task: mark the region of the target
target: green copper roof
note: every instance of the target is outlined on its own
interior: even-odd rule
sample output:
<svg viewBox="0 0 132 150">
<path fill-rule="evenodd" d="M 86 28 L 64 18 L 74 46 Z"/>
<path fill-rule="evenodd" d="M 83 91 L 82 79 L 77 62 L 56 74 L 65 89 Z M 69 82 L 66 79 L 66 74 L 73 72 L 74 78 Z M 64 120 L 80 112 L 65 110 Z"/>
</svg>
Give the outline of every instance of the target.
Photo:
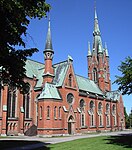
<svg viewBox="0 0 132 150">
<path fill-rule="evenodd" d="M 68 63 L 69 65 L 68 61 L 66 61 L 53 65 L 54 69 L 54 73 L 55 77 L 54 76 L 53 83 L 57 86 L 62 86 L 64 80 L 68 69 Z"/>
<path fill-rule="evenodd" d="M 45 85 L 41 93 L 38 98 L 38 100 L 43 99 L 57 99 L 61 100 L 61 98 L 57 89 L 55 85 L 49 83 L 45 83 Z"/>
<path fill-rule="evenodd" d="M 101 95 L 103 95 L 102 91 L 100 90 L 98 86 L 93 82 L 95 81 L 90 80 L 87 78 L 86 78 L 76 75 L 77 82 L 78 84 L 79 90 L 81 90 L 93 93 Z"/>
<path fill-rule="evenodd" d="M 43 64 L 39 62 L 34 61 L 29 59 L 27 59 L 25 67 L 26 71 L 26 76 L 30 78 L 36 77 L 38 80 L 36 87 L 41 87 L 43 79 L 42 77 L 44 70 L 44 64 Z"/>
</svg>

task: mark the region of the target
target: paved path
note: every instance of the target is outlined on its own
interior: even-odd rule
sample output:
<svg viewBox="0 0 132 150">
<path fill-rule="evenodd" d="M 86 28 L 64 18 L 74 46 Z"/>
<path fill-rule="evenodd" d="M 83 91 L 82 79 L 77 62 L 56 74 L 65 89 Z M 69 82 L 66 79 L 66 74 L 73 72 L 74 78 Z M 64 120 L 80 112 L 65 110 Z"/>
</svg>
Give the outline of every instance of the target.
<svg viewBox="0 0 132 150">
<path fill-rule="evenodd" d="M 36 141 L 41 142 L 36 144 L 24 146 L 20 148 L 20 146 L 19 149 L 21 149 L 19 150 L 24 149 L 22 150 L 27 149 L 25 150 L 30 149 L 41 147 L 44 145 L 48 144 L 52 144 L 64 142 L 70 141 L 78 139 L 87 138 L 101 136 L 112 136 L 124 134 L 132 134 L 132 130 L 126 130 L 126 131 L 110 132 L 106 133 L 92 134 L 76 135 L 69 136 L 57 137 L 40 137 L 34 136 L 36 137 L 20 136 L 12 137 L 0 138 L 0 142 L 2 140 L 11 140 L 30 141 L 34 142 Z M 18 147 L 14 148 L 10 148 L 10 150 L 17 150 L 18 148 Z M 7 150 L 9 150 L 8 148 Z"/>
</svg>

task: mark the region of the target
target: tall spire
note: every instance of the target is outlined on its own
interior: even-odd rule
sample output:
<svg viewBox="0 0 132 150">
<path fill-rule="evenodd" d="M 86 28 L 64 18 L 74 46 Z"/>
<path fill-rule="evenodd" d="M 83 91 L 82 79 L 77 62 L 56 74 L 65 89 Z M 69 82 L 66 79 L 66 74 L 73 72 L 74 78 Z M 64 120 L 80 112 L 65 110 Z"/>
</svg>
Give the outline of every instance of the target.
<svg viewBox="0 0 132 150">
<path fill-rule="evenodd" d="M 96 3 L 95 1 L 95 5 L 94 9 L 95 13 L 94 18 L 94 35 L 100 35 L 100 32 L 99 27 L 97 14 L 96 9 Z"/>
<path fill-rule="evenodd" d="M 47 36 L 46 40 L 45 51 L 53 51 L 52 42 L 51 34 L 50 23 L 50 16 L 49 14 L 48 21 L 48 29 Z"/>
</svg>

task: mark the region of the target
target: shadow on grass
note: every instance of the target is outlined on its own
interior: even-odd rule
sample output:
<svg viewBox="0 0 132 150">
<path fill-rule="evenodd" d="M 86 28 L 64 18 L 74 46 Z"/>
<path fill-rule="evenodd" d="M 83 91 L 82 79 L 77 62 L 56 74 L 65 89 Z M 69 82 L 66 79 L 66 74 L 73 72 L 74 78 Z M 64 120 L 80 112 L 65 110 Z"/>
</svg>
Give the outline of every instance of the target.
<svg viewBox="0 0 132 150">
<path fill-rule="evenodd" d="M 132 134 L 121 134 L 117 136 L 112 136 L 108 138 L 107 139 L 108 143 L 107 141 L 107 144 L 111 144 L 123 146 L 125 148 L 132 148 Z"/>
<path fill-rule="evenodd" d="M 45 145 L 50 145 L 42 142 L 36 141 L 19 140 L 0 140 L 0 149 L 3 150 L 33 150 L 31 149 L 36 150 L 50 150 L 50 148 Z"/>
</svg>

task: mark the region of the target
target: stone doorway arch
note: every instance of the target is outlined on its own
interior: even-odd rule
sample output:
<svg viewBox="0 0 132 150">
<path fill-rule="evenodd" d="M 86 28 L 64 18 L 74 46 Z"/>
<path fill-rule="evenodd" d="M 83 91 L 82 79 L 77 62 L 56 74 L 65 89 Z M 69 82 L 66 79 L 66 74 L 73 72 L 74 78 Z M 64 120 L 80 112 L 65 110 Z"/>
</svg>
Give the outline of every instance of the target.
<svg viewBox="0 0 132 150">
<path fill-rule="evenodd" d="M 74 134 L 75 132 L 75 120 L 73 116 L 71 115 L 68 119 L 68 134 Z"/>
</svg>

